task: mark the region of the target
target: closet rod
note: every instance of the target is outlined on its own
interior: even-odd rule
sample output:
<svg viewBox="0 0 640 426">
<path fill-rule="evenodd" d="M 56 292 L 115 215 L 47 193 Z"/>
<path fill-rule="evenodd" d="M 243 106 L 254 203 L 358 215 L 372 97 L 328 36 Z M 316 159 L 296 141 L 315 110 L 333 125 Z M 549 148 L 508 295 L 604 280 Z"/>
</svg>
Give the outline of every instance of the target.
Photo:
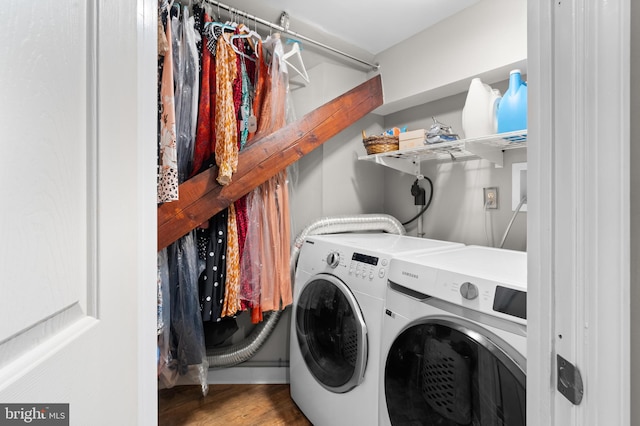
<svg viewBox="0 0 640 426">
<path fill-rule="evenodd" d="M 290 30 L 289 29 L 252 15 L 240 10 L 214 0 L 205 0 L 206 2 L 228 11 L 233 15 L 239 15 L 276 30 L 290 35 L 295 38 L 300 39 L 348 58 L 352 60 L 368 66 L 376 71 L 380 68 L 379 64 L 374 64 L 361 59 L 322 43 Z"/>
</svg>

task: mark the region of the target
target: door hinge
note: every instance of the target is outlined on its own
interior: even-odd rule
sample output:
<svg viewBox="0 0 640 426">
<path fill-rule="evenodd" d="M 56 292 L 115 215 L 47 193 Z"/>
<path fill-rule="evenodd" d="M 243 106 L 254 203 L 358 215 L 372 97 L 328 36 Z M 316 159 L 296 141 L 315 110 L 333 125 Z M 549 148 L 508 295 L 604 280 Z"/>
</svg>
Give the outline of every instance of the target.
<svg viewBox="0 0 640 426">
<path fill-rule="evenodd" d="M 557 355 L 557 387 L 559 392 L 566 397 L 569 401 L 575 405 L 579 405 L 581 403 L 584 391 L 582 378 L 578 368 L 559 355 Z"/>
</svg>

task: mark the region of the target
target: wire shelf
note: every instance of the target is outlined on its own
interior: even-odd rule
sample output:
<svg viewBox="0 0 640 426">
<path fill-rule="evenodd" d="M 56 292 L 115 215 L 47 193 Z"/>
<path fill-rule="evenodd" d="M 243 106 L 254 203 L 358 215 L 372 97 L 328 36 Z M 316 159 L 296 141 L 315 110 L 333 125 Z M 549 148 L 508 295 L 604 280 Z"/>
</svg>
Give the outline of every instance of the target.
<svg viewBox="0 0 640 426">
<path fill-rule="evenodd" d="M 406 172 L 408 167 L 415 167 L 416 163 L 424 161 L 455 161 L 464 159 L 483 158 L 493 162 L 499 166 L 503 166 L 502 154 L 504 150 L 527 147 L 527 130 L 485 136 L 477 138 L 463 139 L 454 141 L 429 144 L 420 147 L 375 154 L 360 156 L 359 160 L 371 161 Z M 411 162 L 414 166 L 405 166 L 401 162 Z"/>
</svg>

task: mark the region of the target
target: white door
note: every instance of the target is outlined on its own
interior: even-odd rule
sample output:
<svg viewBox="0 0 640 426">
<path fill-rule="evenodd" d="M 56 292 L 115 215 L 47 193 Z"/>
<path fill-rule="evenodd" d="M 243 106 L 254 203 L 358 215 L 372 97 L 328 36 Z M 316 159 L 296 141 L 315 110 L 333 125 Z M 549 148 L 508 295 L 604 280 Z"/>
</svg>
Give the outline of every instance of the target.
<svg viewBox="0 0 640 426">
<path fill-rule="evenodd" d="M 155 6 L 151 0 L 129 1 L 50 0 L 6 3 L 0 7 L 0 85 L 0 137 L 2 149 L 0 164 L 0 424 L 6 424 L 6 418 L 28 417 L 36 405 L 38 413 L 31 425 L 38 425 L 43 415 L 61 417 L 60 407 L 40 410 L 42 404 L 69 404 L 69 412 L 62 414 L 73 425 L 149 425 L 157 423 L 155 364 L 155 214 Z"/>
<path fill-rule="evenodd" d="M 630 404 L 638 402 L 630 400 L 630 215 L 629 108 L 630 0 L 612 2 L 599 0 L 543 1 L 529 0 L 528 35 L 529 121 L 528 304 L 527 412 L 528 424 L 573 426 L 630 425 Z M 581 379 L 576 375 L 569 365 L 575 365 Z"/>
</svg>

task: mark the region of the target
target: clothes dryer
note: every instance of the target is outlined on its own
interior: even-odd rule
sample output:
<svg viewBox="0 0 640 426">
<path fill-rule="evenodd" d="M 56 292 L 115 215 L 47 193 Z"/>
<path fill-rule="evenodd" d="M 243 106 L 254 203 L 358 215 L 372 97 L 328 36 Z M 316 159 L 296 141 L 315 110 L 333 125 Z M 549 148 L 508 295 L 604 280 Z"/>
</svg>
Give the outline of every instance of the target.
<svg viewBox="0 0 640 426">
<path fill-rule="evenodd" d="M 402 256 L 391 260 L 382 334 L 379 414 L 381 425 L 440 425 L 515 426 L 524 425 L 526 421 L 526 304 L 527 283 L 526 253 L 485 247 L 469 246 L 444 253 Z"/>
<path fill-rule="evenodd" d="M 292 399 L 315 426 L 358 425 L 376 425 L 378 421 L 377 401 L 379 397 L 380 337 L 389 262 L 393 256 L 416 251 L 429 252 L 458 248 L 461 244 L 381 233 L 346 233 L 310 237 L 304 242 L 299 255 L 294 288 L 290 351 L 290 385 Z"/>
</svg>

